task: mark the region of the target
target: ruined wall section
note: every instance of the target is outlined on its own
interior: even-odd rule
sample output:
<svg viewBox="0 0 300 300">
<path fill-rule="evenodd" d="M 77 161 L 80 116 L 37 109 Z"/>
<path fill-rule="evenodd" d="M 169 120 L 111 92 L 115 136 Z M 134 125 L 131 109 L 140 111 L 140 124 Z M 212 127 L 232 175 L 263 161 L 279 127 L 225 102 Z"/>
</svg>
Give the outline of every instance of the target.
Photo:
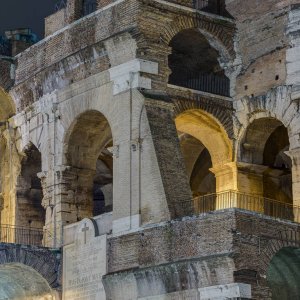
<svg viewBox="0 0 300 300">
<path fill-rule="evenodd" d="M 289 46 L 289 41 L 286 30 L 287 29 L 289 12 L 291 9 L 291 1 L 270 0 L 261 2 L 236 0 L 238 1 L 227 1 L 227 10 L 236 18 L 237 34 L 236 38 L 238 50 L 242 63 L 241 72 L 237 79 L 236 90 L 236 98 L 244 96 L 255 96 L 263 94 L 271 88 L 285 84 L 286 80 L 286 51 Z"/>
<path fill-rule="evenodd" d="M 265 277 L 268 265 L 273 256 L 283 247 L 298 245 L 300 240 L 300 229 L 299 224 L 276 220 L 256 213 L 235 209 L 222 210 L 208 214 L 169 222 L 143 229 L 138 232 L 118 237 L 108 237 L 108 274 L 103 279 L 107 295 L 114 299 L 119 299 L 120 295 L 128 295 L 128 299 L 151 296 L 169 293 L 176 293 L 172 299 L 182 299 L 178 293 L 211 285 L 228 284 L 237 282 L 251 285 L 253 299 L 268 299 L 269 291 Z M 208 272 L 203 272 L 204 268 Z M 126 286 L 126 291 L 122 288 Z"/>
<path fill-rule="evenodd" d="M 138 15 L 139 5 L 137 1 L 133 0 L 123 1 L 117 5 L 87 17 L 66 27 L 63 31 L 59 31 L 36 44 L 17 56 L 18 61 L 18 66 L 16 72 L 16 83 L 13 91 L 18 113 L 26 107 L 39 99 L 45 94 L 68 85 L 81 79 L 102 71 L 108 69 L 109 65 L 106 51 L 101 42 L 119 33 L 128 31 L 134 34 L 134 29 L 136 26 L 136 16 Z"/>
<path fill-rule="evenodd" d="M 170 51 L 169 42 L 176 34 L 185 29 L 194 28 L 201 28 L 210 36 L 214 36 L 224 48 L 223 63 L 229 68 L 235 55 L 233 42 L 234 30 L 234 23 L 227 19 L 195 11 L 183 6 L 175 6 L 168 2 L 162 3 L 145 0 L 128 0 L 115 2 L 79 20 L 48 36 L 44 40 L 17 56 L 16 84 L 13 91 L 18 113 L 39 99 L 46 94 L 82 79 L 133 59 L 138 58 L 151 61 L 159 64 L 159 74 L 141 74 L 152 81 L 151 89 L 165 92 L 169 76 L 168 57 Z M 57 29 L 51 27 L 53 17 L 49 16 L 50 31 Z M 57 12 L 62 18 L 63 10 Z"/>
</svg>

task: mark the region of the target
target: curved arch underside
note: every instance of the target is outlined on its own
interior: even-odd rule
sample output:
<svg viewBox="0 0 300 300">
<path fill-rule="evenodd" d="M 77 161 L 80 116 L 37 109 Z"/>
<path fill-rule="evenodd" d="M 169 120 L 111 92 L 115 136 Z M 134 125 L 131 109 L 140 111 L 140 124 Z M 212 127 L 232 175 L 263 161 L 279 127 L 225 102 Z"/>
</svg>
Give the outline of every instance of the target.
<svg viewBox="0 0 300 300">
<path fill-rule="evenodd" d="M 0 299 L 21 300 L 28 300 L 26 299 L 35 300 L 55 300 L 55 297 L 49 285 L 45 279 L 41 275 L 31 268 L 21 264 L 15 263 L 17 264 L 6 264 L 0 266 Z"/>
<path fill-rule="evenodd" d="M 101 152 L 108 144 L 112 142 L 112 135 L 111 128 L 106 118 L 100 112 L 94 111 L 88 111 L 79 116 L 76 120 L 72 127 L 69 131 L 69 136 L 66 142 L 67 148 L 66 155 L 68 164 L 74 167 L 95 170 L 96 162 Z"/>
<path fill-rule="evenodd" d="M 201 142 L 208 150 L 211 156 L 213 167 L 224 163 L 232 161 L 232 144 L 225 131 L 220 124 L 209 115 L 199 110 L 191 110 L 183 113 L 177 116 L 175 120 L 176 126 L 178 131 L 189 134 Z"/>
<path fill-rule="evenodd" d="M 287 247 L 280 250 L 272 259 L 268 269 L 267 276 L 268 284 L 272 292 L 272 300 L 293 299 L 300 299 L 300 249 L 298 248 Z"/>
</svg>

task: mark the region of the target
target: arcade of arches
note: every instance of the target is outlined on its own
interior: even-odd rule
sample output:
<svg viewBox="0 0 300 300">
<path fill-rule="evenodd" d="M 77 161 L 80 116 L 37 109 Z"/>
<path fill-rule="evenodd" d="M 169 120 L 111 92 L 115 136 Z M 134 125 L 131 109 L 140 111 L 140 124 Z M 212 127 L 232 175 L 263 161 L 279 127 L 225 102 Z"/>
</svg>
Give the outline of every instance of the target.
<svg viewBox="0 0 300 300">
<path fill-rule="evenodd" d="M 282 217 L 278 211 L 271 206 L 274 200 L 278 202 L 279 212 L 283 204 L 291 205 L 289 219 L 299 218 L 292 211 L 293 198 L 292 193 L 292 165 L 291 160 L 285 152 L 289 150 L 289 144 L 288 131 L 282 123 L 275 119 L 264 118 L 255 120 L 249 125 L 241 142 L 241 147 L 239 155 L 239 162 L 234 162 L 231 156 L 232 150 L 231 142 L 222 126 L 212 117 L 200 110 L 189 110 L 178 115 L 175 120 L 184 161 L 193 197 L 203 196 L 216 193 L 220 195 L 229 191 L 233 191 L 247 195 L 253 203 L 245 207 L 277 217 Z M 233 204 L 224 203 L 224 197 L 216 195 L 213 201 L 220 201 L 217 208 L 225 208 Z M 236 200 L 237 207 L 244 208 L 240 200 Z M 265 199 L 263 204 L 257 204 L 261 198 Z M 215 202 L 212 209 L 216 208 Z"/>
</svg>

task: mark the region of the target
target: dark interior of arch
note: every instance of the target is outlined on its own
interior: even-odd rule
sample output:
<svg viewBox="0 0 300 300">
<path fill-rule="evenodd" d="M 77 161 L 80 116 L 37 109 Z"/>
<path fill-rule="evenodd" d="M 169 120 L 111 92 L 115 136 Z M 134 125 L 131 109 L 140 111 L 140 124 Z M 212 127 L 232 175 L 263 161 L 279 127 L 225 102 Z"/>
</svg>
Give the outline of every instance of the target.
<svg viewBox="0 0 300 300">
<path fill-rule="evenodd" d="M 72 166 L 78 175 L 78 180 L 75 194 L 81 193 L 80 197 L 85 198 L 85 201 L 92 201 L 90 216 L 95 216 L 112 210 L 113 167 L 112 146 L 113 148 L 112 138 L 112 134 L 110 126 L 104 115 L 97 111 L 89 111 L 79 116 L 71 131 L 68 141 L 68 148 L 66 156 L 68 165 Z"/>
<path fill-rule="evenodd" d="M 212 169 L 212 164 L 211 157 L 207 149 L 205 148 L 201 153 L 198 158 L 194 166 L 190 180 L 190 185 L 194 196 L 198 196 L 203 195 L 214 193 L 216 192 L 216 180 L 214 175 L 210 170 L 211 167 Z"/>
<path fill-rule="evenodd" d="M 212 161 L 209 152 L 201 142 L 197 139 L 190 135 L 186 133 L 178 132 L 179 136 L 180 144 L 188 178 L 190 183 L 190 187 L 192 192 L 193 197 L 196 197 L 204 195 L 211 194 L 216 192 L 216 180 L 214 174 L 210 170 L 212 167 Z"/>
<path fill-rule="evenodd" d="M 171 40 L 170 45 L 172 48 L 172 52 L 169 56 L 169 66 L 171 70 L 171 73 L 169 77 L 169 83 L 175 85 L 211 93 L 229 96 L 229 79 L 225 76 L 224 71 L 220 66 L 218 60 L 219 54 L 217 50 L 211 47 L 206 38 L 196 29 L 188 29 L 180 32 Z"/>
<path fill-rule="evenodd" d="M 194 1 L 195 8 L 205 12 L 216 14 L 229 18 L 233 18 L 230 14 L 226 9 L 226 7 L 225 0 L 209 0 L 207 1 Z"/>
<path fill-rule="evenodd" d="M 284 152 L 289 150 L 289 142 L 288 131 L 284 125 L 280 125 L 271 133 L 266 142 L 263 154 L 263 165 L 270 167 L 265 171 L 264 178 L 264 196 L 268 198 L 279 200 L 279 201 L 292 204 L 292 187 L 291 160 Z"/>
<path fill-rule="evenodd" d="M 18 215 L 16 219 L 17 221 L 17 225 L 20 226 L 42 229 L 45 224 L 45 210 L 42 206 L 43 193 L 40 179 L 37 174 L 42 171 L 41 160 L 41 154 L 39 150 L 32 144 L 25 150 L 25 156 L 21 163 L 21 172 L 18 178 L 17 187 L 17 209 Z"/>
<path fill-rule="evenodd" d="M 18 263 L 1 265 L 0 266 L 0 299 L 20 300 L 33 299 L 55 299 L 52 291 L 49 285 L 45 279 L 38 273 L 33 269 L 24 265 Z"/>
<path fill-rule="evenodd" d="M 243 162 L 252 164 L 265 166 L 265 169 L 263 173 L 263 193 L 264 197 L 284 203 L 292 204 L 292 185 L 291 162 L 290 158 L 284 152 L 289 150 L 289 140 L 287 128 L 279 120 L 269 117 L 254 120 L 248 127 L 243 144 L 241 148 L 241 158 Z M 265 213 L 273 216 L 293 219 L 293 213 L 291 208 L 290 213 L 285 213 L 286 209 L 284 205 L 277 205 L 276 212 L 270 201 L 270 203 L 265 205 Z"/>
<path fill-rule="evenodd" d="M 267 271 L 267 281 L 272 293 L 272 300 L 295 299 L 300 299 L 300 249 L 298 248 L 287 247 L 282 249 L 273 257 Z"/>
</svg>

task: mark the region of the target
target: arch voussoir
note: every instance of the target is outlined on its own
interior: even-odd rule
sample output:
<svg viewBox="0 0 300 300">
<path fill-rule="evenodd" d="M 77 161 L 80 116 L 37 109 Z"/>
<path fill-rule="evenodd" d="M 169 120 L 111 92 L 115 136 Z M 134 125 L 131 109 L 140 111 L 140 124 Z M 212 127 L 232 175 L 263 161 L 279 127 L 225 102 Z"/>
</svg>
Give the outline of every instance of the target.
<svg viewBox="0 0 300 300">
<path fill-rule="evenodd" d="M 41 248 L 21 245 L 15 244 L 2 244 L 0 247 L 0 265 L 13 264 L 21 264 L 29 267 L 33 269 L 38 273 L 48 282 L 49 286 L 56 289 L 59 285 L 60 277 L 59 279 L 60 270 L 61 265 L 60 264 L 59 254 L 58 256 L 50 250 L 45 248 Z"/>
</svg>

